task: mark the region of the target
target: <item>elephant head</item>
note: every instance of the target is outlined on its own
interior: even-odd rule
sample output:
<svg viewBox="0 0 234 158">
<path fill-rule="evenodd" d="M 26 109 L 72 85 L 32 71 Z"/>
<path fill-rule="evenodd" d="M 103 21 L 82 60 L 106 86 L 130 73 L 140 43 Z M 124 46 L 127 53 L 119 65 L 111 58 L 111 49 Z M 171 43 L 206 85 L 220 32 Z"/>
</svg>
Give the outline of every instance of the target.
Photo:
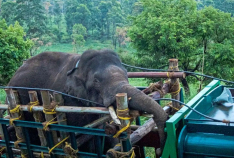
<svg viewBox="0 0 234 158">
<path fill-rule="evenodd" d="M 127 93 L 128 97 L 132 97 L 128 104 L 130 109 L 138 110 L 142 112 L 146 112 L 154 115 L 154 120 L 157 125 L 160 137 L 161 147 L 163 147 L 165 142 L 165 135 L 164 131 L 165 123 L 167 119 L 167 115 L 163 109 L 161 108 L 159 104 L 139 90 L 133 86 L 129 85 L 126 69 L 122 66 L 121 62 L 118 56 L 115 52 L 108 50 L 94 51 L 96 50 L 89 50 L 83 53 L 79 61 L 78 67 L 69 72 L 67 77 L 66 88 L 67 93 L 78 97 L 88 99 L 102 104 L 107 107 L 111 105 L 115 105 L 115 97 L 117 93 Z"/>
</svg>

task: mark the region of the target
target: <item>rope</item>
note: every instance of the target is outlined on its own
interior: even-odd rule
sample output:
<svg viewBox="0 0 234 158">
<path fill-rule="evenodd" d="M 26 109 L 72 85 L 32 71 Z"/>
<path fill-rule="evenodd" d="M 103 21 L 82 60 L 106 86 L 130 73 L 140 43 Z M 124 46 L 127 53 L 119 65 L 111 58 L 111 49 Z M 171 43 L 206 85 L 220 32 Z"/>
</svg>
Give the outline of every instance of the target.
<svg viewBox="0 0 234 158">
<path fill-rule="evenodd" d="M 27 158 L 27 154 L 21 154 L 21 157 L 23 158 Z"/>
<path fill-rule="evenodd" d="M 17 141 L 14 142 L 14 144 L 15 148 L 19 148 L 19 145 L 17 144 L 24 142 L 24 139 L 19 137 L 16 132 Z"/>
<path fill-rule="evenodd" d="M 10 110 L 11 115 L 12 114 L 15 113 L 19 113 L 20 109 L 19 110 L 20 106 L 21 105 L 17 105 L 15 108 Z"/>
<path fill-rule="evenodd" d="M 15 118 L 10 118 L 9 120 L 9 124 L 12 125 L 13 125 L 13 121 L 18 120 L 20 120 L 21 116 L 21 114 L 19 117 Z"/>
<path fill-rule="evenodd" d="M 56 114 L 56 110 L 55 112 L 57 105 L 52 109 L 48 109 L 44 108 L 43 111 L 44 114 L 52 114 L 50 115 L 55 114 Z"/>
<path fill-rule="evenodd" d="M 173 103 L 169 103 L 166 105 L 177 111 L 181 110 L 171 105 Z"/>
<path fill-rule="evenodd" d="M 69 136 L 63 139 L 63 140 L 58 143 L 53 147 L 50 149 L 49 148 L 49 153 L 50 155 L 52 151 L 57 147 L 67 140 L 69 137 Z"/>
<path fill-rule="evenodd" d="M 117 115 L 119 119 L 124 120 L 129 120 L 132 118 L 128 116 L 129 114 L 129 109 L 127 108 L 122 110 L 117 109 Z M 115 134 L 113 137 L 113 138 L 117 138 L 119 135 L 125 131 L 130 127 L 131 121 L 129 121 L 129 123 Z"/>
<path fill-rule="evenodd" d="M 20 111 L 20 105 L 18 105 L 13 109 L 12 109 L 8 111 L 12 114 L 21 112 Z M 20 114 L 19 115 L 17 118 L 10 118 L 9 120 L 9 124 L 12 125 L 13 125 L 13 121 L 17 120 L 21 120 L 19 119 L 23 116 Z"/>
<path fill-rule="evenodd" d="M 107 153 L 112 153 L 114 157 L 115 158 L 125 158 L 130 156 L 131 154 L 131 157 L 129 158 L 134 158 L 135 156 L 134 147 L 132 147 L 132 149 L 130 151 L 126 152 L 120 152 L 113 149 L 108 150 Z"/>
<path fill-rule="evenodd" d="M 161 91 L 162 88 L 160 84 L 161 83 L 150 83 L 149 87 L 147 89 L 146 87 L 146 92 L 144 92 L 144 89 L 143 92 L 146 93 L 151 93 L 156 91 L 159 92 L 161 98 L 162 96 L 163 98 L 164 94 L 162 90 Z M 147 91 L 148 89 L 150 91 L 148 92 Z"/>
<path fill-rule="evenodd" d="M 66 121 L 66 118 L 65 120 L 57 121 L 53 121 L 58 117 L 56 117 L 47 122 L 42 123 L 44 127 L 43 126 L 43 130 L 48 131 L 49 131 L 48 125 L 49 126 L 51 124 L 53 124 L 61 122 Z"/>
<path fill-rule="evenodd" d="M 180 92 L 181 88 L 180 88 L 180 84 L 178 80 L 172 85 L 172 87 L 170 87 L 170 93 L 173 94 L 173 96 L 177 96 Z M 171 92 L 173 90 L 173 87 L 177 88 L 177 90 L 175 90 L 175 91 Z M 177 87 L 178 87 L 178 88 Z"/>
<path fill-rule="evenodd" d="M 39 105 L 39 101 L 37 100 L 38 101 L 30 102 L 30 106 L 28 106 L 29 112 L 32 112 L 32 108 L 35 106 Z"/>
<path fill-rule="evenodd" d="M 129 128 L 131 123 L 130 122 L 129 120 L 129 124 L 128 122 L 127 126 L 124 127 L 116 133 L 113 137 L 114 138 L 116 138 L 122 133 Z"/>
<path fill-rule="evenodd" d="M 41 158 L 44 158 L 44 153 L 42 151 L 40 155 L 41 155 Z"/>
<path fill-rule="evenodd" d="M 6 148 L 7 147 L 2 147 L 0 150 L 0 155 L 4 154 L 2 153 Z"/>
<path fill-rule="evenodd" d="M 79 150 L 78 149 L 76 150 L 71 147 L 71 145 L 66 142 L 65 141 L 65 146 L 63 150 L 64 150 L 64 154 L 65 153 L 72 157 L 72 156 L 76 156 L 76 152 L 77 154 Z"/>
</svg>

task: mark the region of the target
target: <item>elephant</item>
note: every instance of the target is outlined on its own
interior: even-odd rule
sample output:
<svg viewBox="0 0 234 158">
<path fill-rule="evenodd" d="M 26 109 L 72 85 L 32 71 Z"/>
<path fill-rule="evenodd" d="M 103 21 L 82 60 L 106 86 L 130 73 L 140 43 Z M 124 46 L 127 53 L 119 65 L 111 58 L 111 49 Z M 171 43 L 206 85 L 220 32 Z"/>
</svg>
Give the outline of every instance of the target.
<svg viewBox="0 0 234 158">
<path fill-rule="evenodd" d="M 43 52 L 27 60 L 16 72 L 7 86 L 42 88 L 50 89 L 62 92 L 77 97 L 93 101 L 108 108 L 111 105 L 116 108 L 115 97 L 117 93 L 127 93 L 127 96 L 132 99 L 129 102 L 129 109 L 137 110 L 151 114 L 153 114 L 153 119 L 157 125 L 160 138 L 161 148 L 162 150 L 165 143 L 166 135 L 164 132 L 165 124 L 168 117 L 166 113 L 157 102 L 152 99 L 136 88 L 130 85 L 128 80 L 127 71 L 122 65 L 120 58 L 113 50 L 87 50 L 82 55 L 58 52 Z M 83 126 L 98 118 L 98 115 L 83 115 L 71 113 L 66 113 L 68 125 L 79 126 Z M 97 106 L 96 104 L 77 100 L 64 96 L 64 105 L 83 106 Z M 27 90 L 19 90 L 19 94 L 22 104 L 28 104 L 30 101 L 28 95 Z M 25 118 L 29 120 L 33 118 L 27 114 Z"/>
</svg>

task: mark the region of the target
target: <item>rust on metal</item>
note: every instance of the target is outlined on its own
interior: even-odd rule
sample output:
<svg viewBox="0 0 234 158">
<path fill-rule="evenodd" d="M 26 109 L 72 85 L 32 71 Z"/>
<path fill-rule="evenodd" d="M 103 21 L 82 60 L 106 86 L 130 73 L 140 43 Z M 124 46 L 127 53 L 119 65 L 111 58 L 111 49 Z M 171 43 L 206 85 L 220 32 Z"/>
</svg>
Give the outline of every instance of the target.
<svg viewBox="0 0 234 158">
<path fill-rule="evenodd" d="M 170 78 L 168 77 L 173 78 L 185 78 L 186 76 L 187 75 L 183 72 L 172 72 L 174 73 L 170 72 L 128 72 L 128 78 Z"/>
</svg>

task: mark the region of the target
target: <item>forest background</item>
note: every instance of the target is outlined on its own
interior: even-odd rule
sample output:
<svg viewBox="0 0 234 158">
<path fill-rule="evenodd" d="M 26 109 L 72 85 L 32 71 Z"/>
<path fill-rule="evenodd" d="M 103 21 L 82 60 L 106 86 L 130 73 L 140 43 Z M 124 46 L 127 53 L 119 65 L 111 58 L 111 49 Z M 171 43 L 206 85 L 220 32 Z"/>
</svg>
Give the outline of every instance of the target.
<svg viewBox="0 0 234 158">
<path fill-rule="evenodd" d="M 176 57 L 179 61 L 179 69 L 182 70 L 202 73 L 224 79 L 229 80 L 233 80 L 234 67 L 232 65 L 234 58 L 234 0 L 126 0 L 0 0 L 0 85 L 6 85 L 19 66 L 22 65 L 23 61 L 44 51 L 56 51 L 74 53 L 81 53 L 88 49 L 102 49 L 106 48 L 114 50 L 118 53 L 124 63 L 141 67 L 152 68 L 168 69 L 168 59 Z M 211 81 L 208 79 L 187 74 L 186 79 L 180 80 L 187 94 L 186 100 L 188 100 L 201 90 L 202 86 Z M 138 80 L 131 79 L 130 84 L 141 86 L 146 86 L 150 81 L 142 79 Z M 0 90 L 0 101 L 4 101 L 5 96 Z M 132 69 L 127 68 L 130 71 L 140 71 Z"/>
</svg>

